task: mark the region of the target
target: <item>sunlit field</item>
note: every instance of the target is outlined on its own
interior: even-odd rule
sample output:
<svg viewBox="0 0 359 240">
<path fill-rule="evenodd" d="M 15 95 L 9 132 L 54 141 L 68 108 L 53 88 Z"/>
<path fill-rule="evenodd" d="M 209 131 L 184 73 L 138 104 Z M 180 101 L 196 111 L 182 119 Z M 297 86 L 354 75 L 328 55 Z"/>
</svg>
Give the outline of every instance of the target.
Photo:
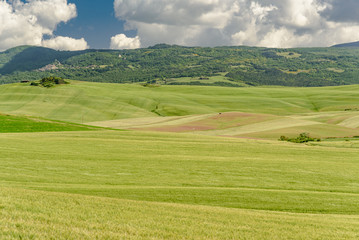
<svg viewBox="0 0 359 240">
<path fill-rule="evenodd" d="M 359 239 L 359 146 L 357 114 L 359 86 L 318 88 L 236 88 L 171 86 L 152 88 L 134 85 L 120 85 L 74 82 L 69 85 L 47 89 L 18 84 L 0 86 L 0 125 L 3 129 L 0 134 L 0 239 Z M 301 132 L 308 132 L 323 139 L 319 142 L 300 144 L 278 141 L 280 135 L 295 136 Z"/>
</svg>

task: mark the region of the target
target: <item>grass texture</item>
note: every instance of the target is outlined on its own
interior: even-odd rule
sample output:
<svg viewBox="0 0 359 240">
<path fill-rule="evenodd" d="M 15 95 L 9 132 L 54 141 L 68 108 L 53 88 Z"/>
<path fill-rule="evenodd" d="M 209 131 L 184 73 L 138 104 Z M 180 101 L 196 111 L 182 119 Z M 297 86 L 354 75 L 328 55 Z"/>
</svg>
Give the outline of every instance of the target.
<svg viewBox="0 0 359 240">
<path fill-rule="evenodd" d="M 42 132 L 65 131 L 86 131 L 95 129 L 96 128 L 88 126 L 77 124 L 64 122 L 49 120 L 33 117 L 22 116 L 2 115 L 0 113 L 0 133 L 19 132 L 17 133 L 26 132 Z"/>
<path fill-rule="evenodd" d="M 243 234 L 243 238 L 259 238 L 271 230 L 270 238 L 279 238 L 283 236 L 298 238 L 305 235 L 292 235 L 302 228 L 309 238 L 358 238 L 359 193 L 358 189 L 359 163 L 359 149 L 324 146 L 305 146 L 282 142 L 245 140 L 180 134 L 106 131 L 91 132 L 0 134 L 1 153 L 0 186 L 4 193 L 0 202 L 2 217 L 13 216 L 2 234 L 26 234 L 46 238 L 58 232 L 68 224 L 77 229 L 79 236 L 91 238 L 98 236 L 113 238 L 126 235 L 134 239 L 156 238 L 199 239 L 216 239 L 231 238 L 236 239 Z M 39 218 L 51 227 L 44 229 L 43 225 L 35 221 L 31 217 Z M 128 211 L 114 218 L 114 211 Z M 124 225 L 127 220 L 137 222 L 132 226 Z M 118 221 L 122 222 L 115 230 L 109 231 Z M 203 233 L 209 226 L 215 226 L 210 232 Z M 244 220 L 241 216 L 248 216 L 253 222 Z M 272 222 L 273 216 L 281 216 L 277 221 Z M 18 220 L 23 227 L 16 228 Z M 313 230 L 318 224 L 321 231 Z M 179 229 L 186 229 L 182 234 Z M 73 211 L 77 204 L 79 208 Z"/>
<path fill-rule="evenodd" d="M 230 209 L 226 208 L 165 203 L 136 201 L 108 198 L 15 189 L 0 188 L 0 201 L 1 205 L 0 216 L 0 239 L 7 239 L 358 239 L 358 230 L 358 216 L 298 214 L 240 209 Z"/>
</svg>

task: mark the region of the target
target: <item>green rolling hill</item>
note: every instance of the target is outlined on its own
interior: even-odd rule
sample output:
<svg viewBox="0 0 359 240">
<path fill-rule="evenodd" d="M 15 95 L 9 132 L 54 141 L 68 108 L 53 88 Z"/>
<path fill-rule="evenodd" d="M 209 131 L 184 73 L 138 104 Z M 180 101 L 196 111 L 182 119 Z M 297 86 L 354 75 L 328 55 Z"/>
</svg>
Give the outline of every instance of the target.
<svg viewBox="0 0 359 240">
<path fill-rule="evenodd" d="M 37 116 L 50 119 L 121 129 L 131 129 L 174 132 L 190 132 L 208 135 L 217 135 L 249 137 L 277 138 L 283 134 L 293 136 L 303 132 L 309 132 L 318 137 L 342 137 L 359 135 L 358 129 L 359 125 L 358 86 L 346 86 L 319 88 L 234 88 L 192 86 L 168 86 L 148 87 L 131 84 L 120 85 L 115 84 L 92 83 L 72 81 L 72 84 L 48 88 L 30 86 L 30 83 L 4 85 L 0 87 L 0 112 L 11 114 Z"/>
</svg>

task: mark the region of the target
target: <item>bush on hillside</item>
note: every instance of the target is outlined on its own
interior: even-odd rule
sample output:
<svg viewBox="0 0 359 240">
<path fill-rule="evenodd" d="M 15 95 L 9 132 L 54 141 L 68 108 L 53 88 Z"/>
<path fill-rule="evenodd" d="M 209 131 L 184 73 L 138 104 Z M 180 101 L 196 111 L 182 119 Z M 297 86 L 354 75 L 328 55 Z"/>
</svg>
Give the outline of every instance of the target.
<svg viewBox="0 0 359 240">
<path fill-rule="evenodd" d="M 39 81 L 34 81 L 30 84 L 33 86 L 42 86 L 48 88 L 52 87 L 56 85 L 67 84 L 69 84 L 70 83 L 64 80 L 64 79 L 59 77 L 55 77 L 51 76 L 52 77 L 47 77 L 42 79 Z"/>
<path fill-rule="evenodd" d="M 298 137 L 294 138 L 289 138 L 285 136 L 282 136 L 278 139 L 281 141 L 286 141 L 296 143 L 303 143 L 316 141 L 318 142 L 322 140 L 318 138 L 316 138 L 310 137 L 309 133 L 301 133 Z"/>
</svg>

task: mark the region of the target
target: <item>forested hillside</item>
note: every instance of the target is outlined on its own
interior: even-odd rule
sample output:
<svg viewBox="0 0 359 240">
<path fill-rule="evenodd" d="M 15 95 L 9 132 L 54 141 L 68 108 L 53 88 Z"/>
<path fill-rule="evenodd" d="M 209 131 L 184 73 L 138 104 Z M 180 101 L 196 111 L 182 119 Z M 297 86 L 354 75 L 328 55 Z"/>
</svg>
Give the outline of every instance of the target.
<svg viewBox="0 0 359 240">
<path fill-rule="evenodd" d="M 220 47 L 212 48 L 175 46 L 160 44 L 149 48 L 132 50 L 90 50 L 70 52 L 66 51 L 60 51 L 39 47 L 24 46 L 11 49 L 0 53 L 0 84 L 31 80 L 36 80 L 50 76 L 56 76 L 70 79 L 99 82 L 124 83 L 132 83 L 143 82 L 175 85 L 213 85 L 238 87 L 249 85 L 316 86 L 325 86 L 355 84 L 359 84 L 359 48 L 319 48 L 277 49 L 246 47 Z"/>
</svg>

